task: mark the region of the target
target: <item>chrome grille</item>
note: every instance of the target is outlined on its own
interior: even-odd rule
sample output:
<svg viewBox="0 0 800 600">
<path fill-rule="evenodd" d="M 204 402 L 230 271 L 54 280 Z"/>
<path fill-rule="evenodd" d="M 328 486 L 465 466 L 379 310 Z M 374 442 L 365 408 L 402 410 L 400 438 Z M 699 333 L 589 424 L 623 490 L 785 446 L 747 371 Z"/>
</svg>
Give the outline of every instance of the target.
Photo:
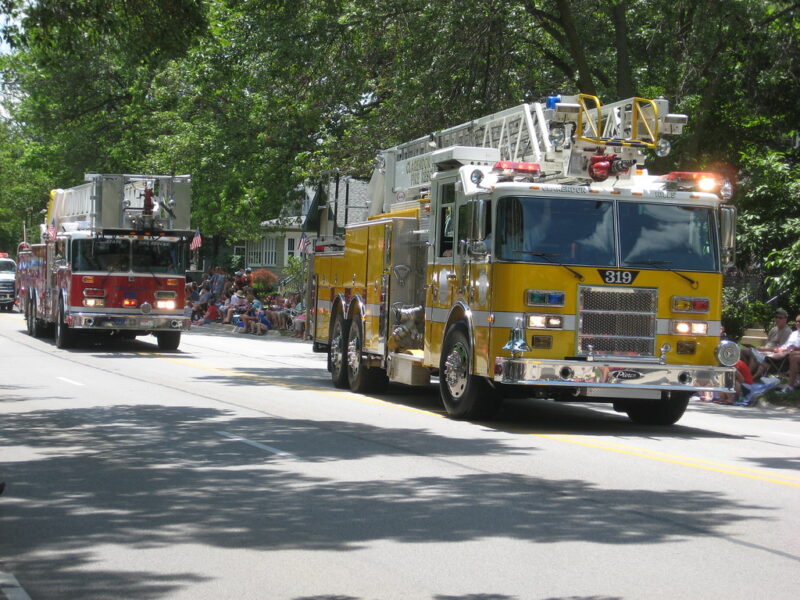
<svg viewBox="0 0 800 600">
<path fill-rule="evenodd" d="M 596 286 L 580 286 L 579 293 L 577 350 L 579 355 L 592 355 L 623 357 L 655 357 L 655 345 L 657 298 L 657 290 L 648 288 L 623 288 Z"/>
<path fill-rule="evenodd" d="M 15 287 L 14 281 L 0 281 L 0 291 L 5 291 L 12 292 L 14 289 L 14 285 Z"/>
</svg>

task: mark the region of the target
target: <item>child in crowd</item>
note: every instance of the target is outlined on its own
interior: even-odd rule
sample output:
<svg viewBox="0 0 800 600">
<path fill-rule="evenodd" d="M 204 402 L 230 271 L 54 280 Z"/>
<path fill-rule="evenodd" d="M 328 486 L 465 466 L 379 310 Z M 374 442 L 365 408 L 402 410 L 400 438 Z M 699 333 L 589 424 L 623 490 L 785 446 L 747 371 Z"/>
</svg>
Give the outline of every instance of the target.
<svg viewBox="0 0 800 600">
<path fill-rule="evenodd" d="M 206 312 L 201 322 L 197 323 L 197 325 L 203 325 L 219 321 L 220 316 L 219 307 L 218 303 L 210 303 Z"/>
</svg>

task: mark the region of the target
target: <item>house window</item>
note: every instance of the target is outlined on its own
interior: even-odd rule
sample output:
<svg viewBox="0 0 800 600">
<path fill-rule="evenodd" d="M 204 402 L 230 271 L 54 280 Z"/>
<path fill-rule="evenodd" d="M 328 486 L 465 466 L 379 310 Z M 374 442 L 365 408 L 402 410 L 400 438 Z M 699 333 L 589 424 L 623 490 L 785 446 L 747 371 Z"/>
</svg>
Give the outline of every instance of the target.
<svg viewBox="0 0 800 600">
<path fill-rule="evenodd" d="M 286 252 L 287 257 L 292 257 L 297 255 L 296 248 L 296 239 L 291 237 L 287 237 L 286 241 L 287 245 Z"/>
<path fill-rule="evenodd" d="M 270 266 L 275 266 L 277 263 L 277 240 L 273 237 L 269 237 L 263 239 L 264 259 L 263 264 Z"/>
<path fill-rule="evenodd" d="M 250 241 L 246 242 L 246 264 L 252 266 L 263 265 L 262 239 L 257 241 Z"/>
</svg>

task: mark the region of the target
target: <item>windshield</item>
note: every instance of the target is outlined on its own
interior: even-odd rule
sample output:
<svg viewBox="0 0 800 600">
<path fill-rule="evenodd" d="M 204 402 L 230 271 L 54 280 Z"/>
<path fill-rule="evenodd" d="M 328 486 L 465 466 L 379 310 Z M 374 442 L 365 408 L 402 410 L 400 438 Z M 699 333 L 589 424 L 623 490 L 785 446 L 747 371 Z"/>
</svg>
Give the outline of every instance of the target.
<svg viewBox="0 0 800 600">
<path fill-rule="evenodd" d="M 73 241 L 72 266 L 72 271 L 128 271 L 130 266 L 130 241 L 123 239 L 87 239 Z"/>
<path fill-rule="evenodd" d="M 713 209 L 706 207 L 669 205 L 653 203 L 532 197 L 505 197 L 499 199 L 494 228 L 496 233 L 495 256 L 500 260 L 571 265 L 616 266 L 618 254 L 621 267 L 649 267 L 660 269 L 719 271 Z"/>
<path fill-rule="evenodd" d="M 108 239 L 86 239 L 74 241 L 72 249 L 72 268 L 74 272 L 97 271 L 131 271 L 157 274 L 172 273 L 181 273 L 185 271 L 185 245 L 184 241 Z"/>
<path fill-rule="evenodd" d="M 15 273 L 16 269 L 16 266 L 14 261 L 6 259 L 0 259 L 0 272 L 5 273 Z"/>
<path fill-rule="evenodd" d="M 183 259 L 184 253 L 184 246 L 182 242 L 151 240 L 134 240 L 133 245 L 133 270 L 155 273 L 176 273 L 185 271 Z"/>
<path fill-rule="evenodd" d="M 619 209 L 621 266 L 651 266 L 669 269 L 711 271 L 718 270 L 717 252 L 713 224 L 713 214 L 711 208 L 653 204 L 619 202 Z"/>
<path fill-rule="evenodd" d="M 585 200 L 571 200 L 531 197 L 506 197 L 499 200 L 495 227 L 496 237 L 496 257 L 502 260 L 580 265 L 615 266 L 613 207 L 613 201 Z"/>
</svg>

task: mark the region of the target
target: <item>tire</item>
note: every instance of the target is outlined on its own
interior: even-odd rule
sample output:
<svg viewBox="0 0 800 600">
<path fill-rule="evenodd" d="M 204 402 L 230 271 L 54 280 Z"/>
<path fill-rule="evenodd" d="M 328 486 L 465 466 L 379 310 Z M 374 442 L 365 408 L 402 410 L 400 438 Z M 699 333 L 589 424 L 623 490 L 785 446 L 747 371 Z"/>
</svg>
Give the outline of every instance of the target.
<svg viewBox="0 0 800 600">
<path fill-rule="evenodd" d="M 46 326 L 43 320 L 38 318 L 37 315 L 36 305 L 35 301 L 31 301 L 30 309 L 30 320 L 31 324 L 29 330 L 31 335 L 35 338 L 41 338 L 45 336 L 46 332 Z"/>
<path fill-rule="evenodd" d="M 57 348 L 69 348 L 74 346 L 76 336 L 74 331 L 67 327 L 65 319 L 65 313 L 63 299 L 59 303 L 59 309 L 57 319 L 55 326 L 55 343 Z"/>
<path fill-rule="evenodd" d="M 384 369 L 377 367 L 368 368 L 365 364 L 363 353 L 363 345 L 364 337 L 362 320 L 360 315 L 356 313 L 350 323 L 347 338 L 347 376 L 350 389 L 357 393 L 374 393 L 384 391 L 389 382 Z"/>
<path fill-rule="evenodd" d="M 348 324 L 345 320 L 341 312 L 337 312 L 332 322 L 331 335 L 328 352 L 328 370 L 330 371 L 333 384 L 336 388 L 344 389 L 348 387 L 346 344 Z"/>
<path fill-rule="evenodd" d="M 156 334 L 159 350 L 176 350 L 179 346 L 181 338 L 181 332 L 175 332 L 168 331 L 164 332 L 159 332 Z"/>
<path fill-rule="evenodd" d="M 439 379 L 440 393 L 443 404 L 449 416 L 455 419 L 481 420 L 493 417 L 501 406 L 501 400 L 496 391 L 483 379 L 472 374 L 473 354 L 466 327 L 462 322 L 449 327 L 445 337 L 440 360 Z"/>
<path fill-rule="evenodd" d="M 634 423 L 645 425 L 670 426 L 676 423 L 684 413 L 691 397 L 691 392 L 662 392 L 661 400 L 655 401 L 643 401 L 639 403 L 632 403 L 626 406 L 625 411 Z"/>
<path fill-rule="evenodd" d="M 32 317 L 33 313 L 33 309 L 31 300 L 29 299 L 26 304 L 27 304 L 25 311 L 25 318 L 27 333 L 33 337 L 33 319 Z"/>
</svg>

